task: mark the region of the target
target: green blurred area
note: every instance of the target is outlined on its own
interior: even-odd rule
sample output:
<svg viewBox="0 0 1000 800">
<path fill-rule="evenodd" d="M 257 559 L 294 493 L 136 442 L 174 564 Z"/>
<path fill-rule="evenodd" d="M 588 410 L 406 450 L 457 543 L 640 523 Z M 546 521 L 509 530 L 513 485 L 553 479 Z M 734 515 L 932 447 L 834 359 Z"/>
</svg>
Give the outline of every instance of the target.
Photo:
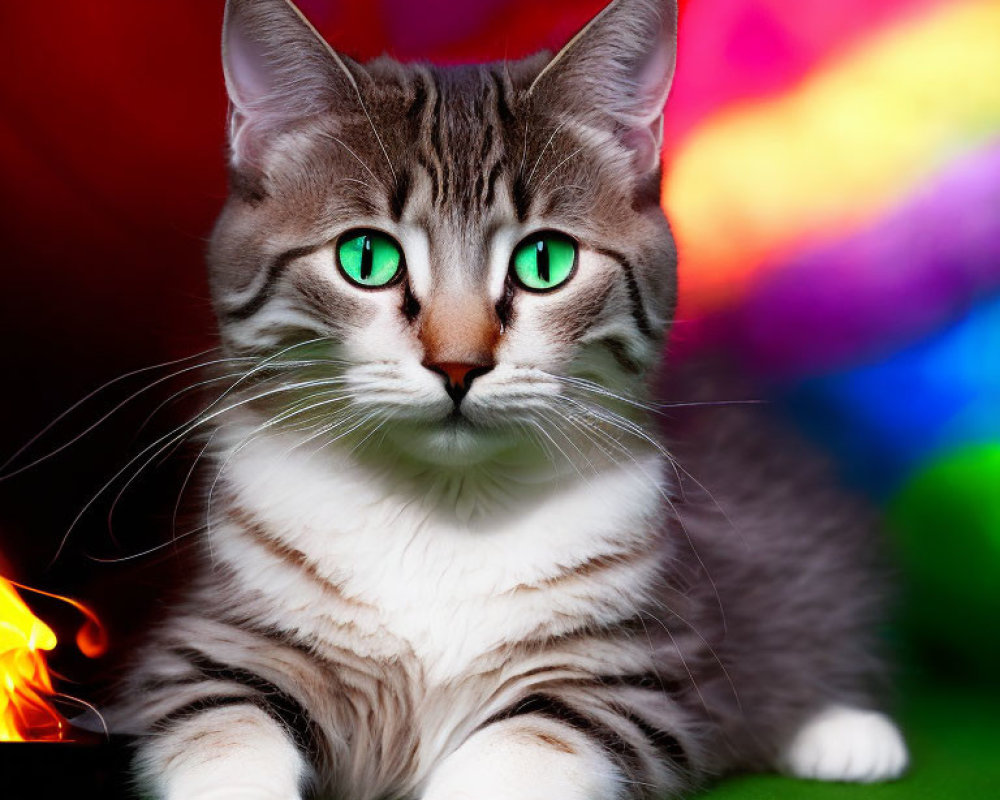
<svg viewBox="0 0 1000 800">
<path fill-rule="evenodd" d="M 706 800 L 888 800 L 897 798 L 947 800 L 1000 800 L 1000 529 L 1000 445 L 989 443 L 949 451 L 916 472 L 887 508 L 887 533 L 893 542 L 901 589 L 897 623 L 889 632 L 901 666 L 899 718 L 911 752 L 911 769 L 902 780 L 878 785 L 832 784 L 792 779 L 774 775 L 752 775 L 728 779 L 699 795 Z"/>
<path fill-rule="evenodd" d="M 916 658 L 943 673 L 995 682 L 1000 659 L 1000 469 L 1000 444 L 989 443 L 948 452 L 914 475 L 888 508 L 888 526 L 896 547 L 896 557 L 901 568 L 904 593 L 901 619 L 906 634 L 920 650 Z"/>
<path fill-rule="evenodd" d="M 937 800 L 994 800 L 1000 797 L 1000 687 L 947 685 L 922 679 L 906 687 L 899 717 L 911 752 L 911 769 L 905 777 L 896 782 L 873 785 L 835 784 L 799 780 L 773 775 L 756 775 L 729 779 L 698 796 L 707 800 L 891 800 L 898 798 Z"/>
<path fill-rule="evenodd" d="M 947 800 L 1000 800 L 1000 473 L 1000 444 L 987 443 L 945 452 L 914 474 L 887 508 L 887 529 L 899 570 L 900 598 L 897 619 L 889 634 L 901 668 L 899 719 L 911 751 L 911 770 L 899 781 L 874 785 L 834 784 L 792 779 L 776 775 L 750 775 L 725 780 L 699 796 L 707 800 L 892 800 L 896 798 Z"/>
</svg>

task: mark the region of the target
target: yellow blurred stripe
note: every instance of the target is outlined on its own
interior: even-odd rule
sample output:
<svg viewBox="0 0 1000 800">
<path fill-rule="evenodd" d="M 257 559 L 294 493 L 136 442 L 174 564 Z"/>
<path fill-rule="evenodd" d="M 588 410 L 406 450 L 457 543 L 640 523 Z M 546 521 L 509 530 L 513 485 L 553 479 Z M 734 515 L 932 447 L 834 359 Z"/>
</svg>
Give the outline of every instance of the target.
<svg viewBox="0 0 1000 800">
<path fill-rule="evenodd" d="M 973 2 L 951 2 L 871 37 L 816 72 L 790 93 L 774 100 L 737 105 L 715 116 L 694 131 L 672 160 L 662 195 L 680 244 L 683 309 L 690 314 L 714 309 L 736 298 L 765 258 L 777 258 L 803 240 L 846 232 L 904 198 L 917 181 L 1000 129 L 1000 0 L 977 0 Z"/>
</svg>

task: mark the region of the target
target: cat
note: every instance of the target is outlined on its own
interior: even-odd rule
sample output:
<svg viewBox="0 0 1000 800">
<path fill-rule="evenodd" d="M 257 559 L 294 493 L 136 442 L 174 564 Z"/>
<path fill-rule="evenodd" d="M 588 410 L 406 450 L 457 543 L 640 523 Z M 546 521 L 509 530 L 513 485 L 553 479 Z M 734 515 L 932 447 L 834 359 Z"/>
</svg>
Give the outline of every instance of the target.
<svg viewBox="0 0 1000 800">
<path fill-rule="evenodd" d="M 778 770 L 801 777 L 864 782 L 896 778 L 907 766 L 905 742 L 877 701 L 885 685 L 876 632 L 883 606 L 883 578 L 866 512 L 834 489 L 827 467 L 751 407 L 662 408 L 653 401 L 658 385 L 693 386 L 710 398 L 712 381 L 661 364 L 676 297 L 676 249 L 659 201 L 663 110 L 675 68 L 676 10 L 673 0 L 614 0 L 559 53 L 508 63 L 442 68 L 379 59 L 363 65 L 333 51 L 288 0 L 227 0 L 222 56 L 230 102 L 230 195 L 210 241 L 210 278 L 223 348 L 239 375 L 204 415 L 212 476 L 204 493 L 208 525 L 199 569 L 128 672 L 115 718 L 118 729 L 137 736 L 136 775 L 149 796 L 166 800 L 291 800 L 308 796 L 442 800 L 609 800 L 679 795 L 736 770 Z"/>
</svg>

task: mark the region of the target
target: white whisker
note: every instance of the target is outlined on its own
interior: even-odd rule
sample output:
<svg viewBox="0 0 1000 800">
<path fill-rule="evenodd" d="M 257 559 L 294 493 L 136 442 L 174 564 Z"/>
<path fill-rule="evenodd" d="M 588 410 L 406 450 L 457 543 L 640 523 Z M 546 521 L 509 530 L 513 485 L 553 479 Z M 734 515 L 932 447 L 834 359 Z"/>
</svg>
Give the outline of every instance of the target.
<svg viewBox="0 0 1000 800">
<path fill-rule="evenodd" d="M 358 156 L 356 152 L 341 139 L 333 134 L 326 132 L 321 133 L 325 137 L 335 141 L 345 148 L 348 152 L 368 173 L 376 183 L 384 184 L 376 175 L 366 162 Z"/>
<path fill-rule="evenodd" d="M 81 432 L 57 448 L 14 470 L 0 475 L 0 482 L 7 480 L 45 462 L 66 450 L 96 429 L 130 403 L 151 389 L 184 374 L 207 367 L 244 359 L 221 359 L 185 368 L 158 379 L 138 390 L 116 405 L 97 420 L 89 425 Z M 111 384 L 111 382 L 87 396 L 61 415 L 7 461 L 5 466 L 28 448 L 63 418 L 88 399 Z"/>
<path fill-rule="evenodd" d="M 61 554 L 70 535 L 93 504 L 132 467 L 152 452 L 128 480 L 126 486 L 131 485 L 142 472 L 164 452 L 179 441 L 188 436 L 195 430 L 211 422 L 224 414 L 271 396 L 308 387 L 315 387 L 323 382 L 311 381 L 305 383 L 279 387 L 247 398 L 206 415 L 202 412 L 148 445 L 119 470 L 90 498 L 73 519 L 62 538 L 50 564 L 54 564 Z M 209 408 L 213 407 L 218 403 L 219 397 Z M 223 395 L 230 393 L 232 386 Z"/>
<path fill-rule="evenodd" d="M 543 157 L 553 142 L 556 136 L 562 128 L 566 126 L 567 122 L 564 120 L 557 125 L 550 136 L 545 145 L 540 152 L 538 156 L 531 172 L 526 180 L 526 186 L 530 187 L 532 179 L 540 164 Z"/>
<path fill-rule="evenodd" d="M 119 376 L 103 384 L 89 393 L 62 412 L 16 451 L 16 452 L 0 465 L 0 473 L 48 432 L 75 410 L 105 390 L 132 377 L 152 371 L 169 367 L 202 357 L 219 349 L 217 346 L 190 356 L 134 370 Z"/>
<path fill-rule="evenodd" d="M 546 175 L 538 185 L 537 189 L 541 189 L 550 178 L 563 166 L 572 159 L 581 153 L 585 149 L 582 147 L 577 149 L 567 156 L 561 161 L 551 170 Z"/>
</svg>

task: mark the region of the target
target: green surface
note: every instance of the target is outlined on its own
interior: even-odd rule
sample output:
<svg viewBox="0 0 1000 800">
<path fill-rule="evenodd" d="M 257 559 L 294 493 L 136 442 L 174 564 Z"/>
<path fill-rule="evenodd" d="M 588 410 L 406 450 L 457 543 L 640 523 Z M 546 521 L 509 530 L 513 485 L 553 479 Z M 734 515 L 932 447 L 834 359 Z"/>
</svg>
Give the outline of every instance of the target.
<svg viewBox="0 0 1000 800">
<path fill-rule="evenodd" d="M 897 543 L 898 562 L 903 570 L 907 594 L 904 606 L 907 624 L 916 638 L 948 650 L 957 670 L 992 677 L 1000 663 L 1000 638 L 996 622 L 1000 615 L 1000 443 L 965 448 L 943 455 L 911 480 L 889 506 L 888 522 Z"/>
<path fill-rule="evenodd" d="M 909 773 L 899 781 L 875 785 L 831 784 L 797 780 L 771 775 L 758 775 L 729 779 L 699 796 L 699 800 L 812 800 L 893 800 L 901 798 L 1000 800 L 1000 695 L 996 690 L 935 688 L 917 688 L 906 693 L 901 720 L 911 752 L 912 763 Z"/>
</svg>

